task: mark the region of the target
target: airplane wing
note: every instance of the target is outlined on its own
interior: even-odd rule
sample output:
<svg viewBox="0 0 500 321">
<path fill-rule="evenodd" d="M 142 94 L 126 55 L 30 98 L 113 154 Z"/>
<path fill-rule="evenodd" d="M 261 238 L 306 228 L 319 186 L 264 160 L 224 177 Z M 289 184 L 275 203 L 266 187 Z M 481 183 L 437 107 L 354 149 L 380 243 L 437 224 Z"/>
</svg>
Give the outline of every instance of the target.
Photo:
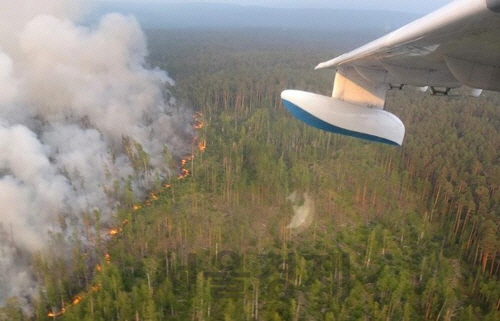
<svg viewBox="0 0 500 321">
<path fill-rule="evenodd" d="M 457 0 L 442 8 L 391 33 L 357 49 L 333 59 L 319 64 L 315 69 L 336 68 L 336 73 L 332 97 L 292 90 L 287 90 L 282 93 L 283 103 L 296 117 L 315 127 L 334 132 L 401 146 L 404 136 L 404 125 L 397 117 L 384 110 L 386 92 L 388 88 L 402 88 L 405 84 L 420 87 L 430 87 L 433 94 L 448 94 L 450 89 L 464 85 L 468 86 L 472 95 L 480 94 L 480 89 L 500 91 L 500 0 Z"/>
</svg>

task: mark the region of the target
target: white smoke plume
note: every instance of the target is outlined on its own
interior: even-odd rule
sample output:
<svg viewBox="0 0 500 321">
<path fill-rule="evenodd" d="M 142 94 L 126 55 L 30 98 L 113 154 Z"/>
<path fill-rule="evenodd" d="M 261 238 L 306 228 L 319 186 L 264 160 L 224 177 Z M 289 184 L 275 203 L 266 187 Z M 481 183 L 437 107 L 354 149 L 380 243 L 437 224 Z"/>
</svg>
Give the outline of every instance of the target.
<svg viewBox="0 0 500 321">
<path fill-rule="evenodd" d="M 49 232 L 73 233 L 60 226 L 61 216 L 71 220 L 77 227 L 81 214 L 99 210 L 104 220 L 109 219 L 118 205 L 117 186 L 122 188 L 130 183 L 135 194 L 139 196 L 157 179 L 167 179 L 170 169 L 165 160 L 166 150 L 173 156 L 180 156 L 190 136 L 189 112 L 177 106 L 166 87 L 174 83 L 164 71 L 146 68 L 147 47 L 145 38 L 135 18 L 112 14 L 102 17 L 96 26 L 86 27 L 75 22 L 79 11 L 78 1 L 34 0 L 0 0 L 0 116 L 0 304 L 10 296 L 28 297 L 36 293 L 37 285 L 25 254 L 43 250 L 47 245 Z"/>
</svg>

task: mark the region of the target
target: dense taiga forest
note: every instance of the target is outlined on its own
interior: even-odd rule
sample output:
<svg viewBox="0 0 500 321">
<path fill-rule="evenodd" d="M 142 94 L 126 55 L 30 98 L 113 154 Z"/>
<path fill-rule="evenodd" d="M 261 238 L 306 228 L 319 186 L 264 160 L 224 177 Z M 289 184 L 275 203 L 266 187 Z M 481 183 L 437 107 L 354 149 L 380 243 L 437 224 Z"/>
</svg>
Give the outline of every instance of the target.
<svg viewBox="0 0 500 321">
<path fill-rule="evenodd" d="M 388 92 L 387 109 L 400 117 L 408 129 L 402 149 L 327 133 L 307 126 L 293 118 L 281 105 L 279 94 L 283 89 L 292 88 L 330 94 L 334 75 L 332 71 L 312 71 L 315 65 L 363 42 L 372 35 L 268 30 L 187 30 L 154 30 L 147 32 L 151 55 L 148 64 L 167 70 L 176 83 L 170 90 L 179 102 L 193 109 L 196 135 L 190 154 L 182 162 L 165 154 L 165 160 L 180 170 L 167 182 L 158 182 L 146 201 L 135 200 L 132 191 L 122 190 L 122 207 L 113 226 L 101 226 L 98 212 L 87 215 L 88 230 L 98 230 L 93 248 L 80 244 L 77 236 L 72 243 L 53 236 L 54 248 L 63 248 L 57 253 L 68 253 L 66 257 L 39 255 L 33 259 L 38 279 L 43 285 L 38 299 L 31 302 L 33 313 L 29 320 L 417 320 L 500 320 L 500 94 L 486 91 L 479 99 L 460 96 L 434 97 L 409 89 Z M 0 320 L 23 320 L 21 301 L 13 297 L 0 311 Z M 138 176 L 148 155 L 130 155 L 136 160 Z"/>
</svg>

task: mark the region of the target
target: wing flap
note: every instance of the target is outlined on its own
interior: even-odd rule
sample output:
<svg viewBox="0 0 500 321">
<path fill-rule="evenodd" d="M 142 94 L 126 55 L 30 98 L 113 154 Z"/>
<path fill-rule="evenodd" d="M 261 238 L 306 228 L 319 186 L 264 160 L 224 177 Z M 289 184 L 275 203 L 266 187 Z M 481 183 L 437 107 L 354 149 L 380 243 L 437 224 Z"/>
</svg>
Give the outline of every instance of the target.
<svg viewBox="0 0 500 321">
<path fill-rule="evenodd" d="M 395 79 L 397 79 L 397 83 L 412 85 L 417 87 L 428 86 L 453 87 L 459 87 L 461 84 L 444 65 L 444 68 L 426 69 L 420 69 L 415 67 L 401 66 L 383 62 L 383 65 L 390 75 Z"/>
</svg>

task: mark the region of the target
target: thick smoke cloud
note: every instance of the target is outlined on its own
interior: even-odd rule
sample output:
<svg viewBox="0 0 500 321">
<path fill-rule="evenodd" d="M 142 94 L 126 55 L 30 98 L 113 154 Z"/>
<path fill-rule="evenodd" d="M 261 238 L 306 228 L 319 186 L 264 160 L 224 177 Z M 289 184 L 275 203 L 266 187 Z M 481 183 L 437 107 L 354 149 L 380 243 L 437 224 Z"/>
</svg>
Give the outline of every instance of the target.
<svg viewBox="0 0 500 321">
<path fill-rule="evenodd" d="M 135 18 L 112 14 L 104 16 L 96 26 L 86 27 L 74 23 L 78 10 L 77 1 L 26 0 L 22 1 L 0 0 L 3 9 L 0 13 L 0 292 L 0 303 L 10 296 L 29 297 L 36 292 L 37 285 L 30 268 L 29 253 L 46 250 L 49 232 L 77 233 L 81 214 L 101 211 L 103 220 L 109 220 L 118 205 L 120 190 L 131 185 L 136 196 L 140 197 L 155 180 L 167 178 L 172 169 L 168 168 L 164 155 L 181 156 L 191 134 L 188 111 L 176 105 L 166 88 L 174 83 L 163 70 L 145 68 L 147 50 L 145 38 Z M 61 224 L 61 218 L 72 224 Z"/>
</svg>

